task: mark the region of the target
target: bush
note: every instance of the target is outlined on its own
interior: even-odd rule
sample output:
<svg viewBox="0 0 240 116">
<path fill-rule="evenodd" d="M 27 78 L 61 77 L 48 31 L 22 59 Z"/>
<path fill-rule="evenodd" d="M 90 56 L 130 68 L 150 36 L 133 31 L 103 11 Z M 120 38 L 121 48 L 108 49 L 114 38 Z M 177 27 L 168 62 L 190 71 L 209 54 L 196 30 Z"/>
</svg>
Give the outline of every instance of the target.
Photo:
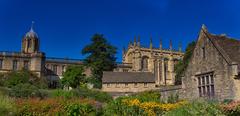
<svg viewBox="0 0 240 116">
<path fill-rule="evenodd" d="M 218 105 L 219 104 L 213 103 L 212 103 L 204 101 L 195 101 L 193 102 L 188 104 L 173 110 L 172 111 L 166 112 L 165 116 L 176 116 L 174 115 L 181 116 L 219 116 L 223 115 L 223 114 Z"/>
<path fill-rule="evenodd" d="M 17 114 L 21 116 L 30 115 L 30 116 L 35 115 L 39 116 L 38 115 L 42 116 L 49 115 L 51 116 L 58 115 L 64 116 L 69 115 L 73 116 L 86 114 L 87 113 L 94 114 L 96 111 L 95 107 L 92 106 L 95 104 L 95 101 L 90 100 L 86 99 L 73 98 L 69 99 L 62 99 L 61 97 L 57 97 L 55 98 L 47 98 L 42 100 L 34 98 L 24 99 L 18 99 L 16 100 Z"/>
<path fill-rule="evenodd" d="M 179 98 L 178 94 L 170 94 L 172 95 L 168 96 L 167 103 L 175 103 L 179 101 Z"/>
<path fill-rule="evenodd" d="M 13 71 L 8 73 L 4 75 L 4 79 L 3 77 L 2 80 L 4 83 L 3 85 L 7 87 L 11 88 L 19 84 L 28 83 L 33 85 L 39 88 L 47 88 L 47 83 L 45 79 L 41 77 L 42 78 L 37 77 L 37 75 L 27 70 L 21 70 L 19 71 Z"/>
<path fill-rule="evenodd" d="M 164 113 L 182 106 L 183 105 L 187 104 L 187 102 L 185 101 L 180 101 L 176 103 L 171 104 L 169 103 L 166 104 L 164 103 L 153 101 L 141 101 L 137 98 L 131 97 L 120 97 L 115 100 L 107 104 L 107 106 L 103 109 L 105 109 L 104 112 L 105 115 L 125 115 L 144 116 L 149 115 L 147 116 L 163 115 Z"/>
<path fill-rule="evenodd" d="M 14 100 L 4 95 L 0 92 L 0 111 L 1 115 L 14 115 L 14 114 L 16 110 L 15 106 L 14 105 Z"/>
<path fill-rule="evenodd" d="M 94 109 L 92 105 L 88 104 L 72 104 L 65 106 L 65 110 L 68 116 L 86 116 L 95 115 L 96 110 Z"/>
<path fill-rule="evenodd" d="M 226 115 L 231 116 L 236 116 L 240 115 L 240 101 L 231 101 L 231 102 L 223 104 L 222 106 L 221 104 L 221 108 Z"/>
<path fill-rule="evenodd" d="M 160 92 L 152 91 L 143 91 L 145 92 L 141 92 L 134 95 L 132 97 L 139 99 L 141 102 L 148 101 L 153 101 L 160 102 L 160 96 L 161 98 Z"/>
<path fill-rule="evenodd" d="M 43 98 L 47 95 L 43 93 L 41 93 L 41 92 L 37 87 L 27 83 L 25 84 L 19 84 L 15 86 L 11 89 L 10 88 L 9 94 L 11 97 L 22 98 L 36 97 Z"/>
</svg>

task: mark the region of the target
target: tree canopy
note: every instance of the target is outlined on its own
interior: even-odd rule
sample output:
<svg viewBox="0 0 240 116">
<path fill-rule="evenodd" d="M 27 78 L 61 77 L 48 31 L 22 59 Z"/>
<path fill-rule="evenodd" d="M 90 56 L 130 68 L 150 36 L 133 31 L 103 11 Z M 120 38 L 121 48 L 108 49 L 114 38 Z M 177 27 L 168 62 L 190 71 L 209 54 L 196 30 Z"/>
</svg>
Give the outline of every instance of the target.
<svg viewBox="0 0 240 116">
<path fill-rule="evenodd" d="M 82 66 L 77 66 L 73 65 L 75 66 L 68 66 L 66 70 L 63 75 L 63 77 L 61 81 L 64 86 L 66 86 L 70 87 L 75 88 L 79 87 L 81 83 L 86 83 L 86 75 L 84 73 L 84 67 Z"/>
<path fill-rule="evenodd" d="M 85 64 L 91 68 L 93 76 L 98 82 L 98 84 L 102 83 L 101 82 L 103 71 L 112 71 L 115 66 L 116 57 L 115 56 L 117 48 L 107 42 L 106 38 L 101 34 L 95 34 L 91 39 L 91 43 L 83 48 L 82 53 L 82 54 L 87 56 L 84 62 Z M 96 83 L 95 82 L 95 87 L 100 87 L 101 85 L 96 85 Z"/>
</svg>

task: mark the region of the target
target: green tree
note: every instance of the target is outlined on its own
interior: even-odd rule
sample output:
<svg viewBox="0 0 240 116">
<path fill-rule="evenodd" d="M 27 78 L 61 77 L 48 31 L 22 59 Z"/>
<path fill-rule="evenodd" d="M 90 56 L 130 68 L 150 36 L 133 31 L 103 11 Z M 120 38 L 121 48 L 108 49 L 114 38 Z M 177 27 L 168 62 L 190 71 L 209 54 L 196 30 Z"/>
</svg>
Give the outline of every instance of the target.
<svg viewBox="0 0 240 116">
<path fill-rule="evenodd" d="M 186 49 L 185 52 L 183 59 L 184 60 L 181 60 L 177 63 L 179 64 L 176 64 L 175 69 L 176 77 L 175 75 L 176 81 L 175 79 L 175 84 L 181 84 L 181 78 L 183 75 L 183 74 L 187 67 L 191 58 L 193 52 L 196 44 L 196 42 L 194 41 L 188 44 Z"/>
<path fill-rule="evenodd" d="M 82 66 L 78 66 L 75 65 L 67 67 L 66 71 L 64 72 L 63 77 L 61 81 L 64 86 L 68 86 L 73 88 L 77 88 L 78 87 L 82 84 L 86 83 L 86 75 L 84 73 L 84 67 Z"/>
<path fill-rule="evenodd" d="M 3 79 L 4 81 L 4 86 L 10 87 L 10 88 L 19 84 L 22 84 L 27 83 L 31 84 L 40 88 L 47 88 L 47 83 L 45 79 L 43 77 L 39 78 L 36 74 L 31 72 L 32 71 L 26 70 L 21 70 L 19 71 L 13 71 L 6 74 L 5 74 Z"/>
<path fill-rule="evenodd" d="M 92 72 L 92 78 L 96 79 L 95 80 L 94 87 L 99 88 L 101 88 L 101 81 L 103 73 L 103 71 L 111 71 L 114 69 L 115 65 L 116 58 L 115 56 L 117 48 L 107 42 L 107 41 L 102 34 L 96 34 L 92 37 L 91 41 L 93 41 L 88 45 L 83 48 L 82 53 L 83 55 L 87 55 L 87 57 L 84 62 L 85 62 L 85 64 L 91 68 Z"/>
</svg>

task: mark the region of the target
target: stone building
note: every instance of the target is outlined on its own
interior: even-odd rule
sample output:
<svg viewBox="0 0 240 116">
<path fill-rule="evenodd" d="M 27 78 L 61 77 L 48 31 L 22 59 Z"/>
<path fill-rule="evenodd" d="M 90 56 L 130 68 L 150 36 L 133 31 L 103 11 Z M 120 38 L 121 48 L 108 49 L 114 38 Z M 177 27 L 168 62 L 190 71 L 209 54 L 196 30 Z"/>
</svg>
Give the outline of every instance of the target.
<svg viewBox="0 0 240 116">
<path fill-rule="evenodd" d="M 104 76 L 102 80 L 103 86 L 102 85 L 103 91 L 108 92 L 138 92 L 155 89 L 155 79 L 153 74 L 149 72 L 104 72 Z"/>
<path fill-rule="evenodd" d="M 109 91 L 111 87 L 111 91 L 118 91 L 116 87 L 110 86 L 106 86 L 110 84 L 104 80 L 117 80 L 112 78 L 116 78 L 123 79 L 121 83 L 124 85 L 124 84 L 131 83 L 135 83 L 132 79 L 134 75 L 139 75 L 138 78 L 144 79 L 148 80 L 150 75 L 146 77 L 141 74 L 147 73 L 145 74 L 151 74 L 151 77 L 154 78 L 155 86 L 168 85 L 174 85 L 175 81 L 174 65 L 180 60 L 183 58 L 184 53 L 182 52 L 181 51 L 181 47 L 179 47 L 179 50 L 173 50 L 171 40 L 169 49 L 163 49 L 162 46 L 162 42 L 160 42 L 159 48 L 154 48 L 153 45 L 151 37 L 150 40 L 150 46 L 148 47 L 144 47 L 140 45 L 140 38 L 138 38 L 138 43 L 135 38 L 133 43 L 130 42 L 127 50 L 123 50 L 123 59 L 121 64 L 118 64 L 116 69 L 111 74 L 111 76 L 109 76 L 109 72 L 103 74 L 103 90 L 108 91 Z M 126 90 L 134 92 L 137 91 L 129 87 L 128 89 L 123 89 L 122 91 Z M 125 81 L 124 82 L 125 78 L 128 78 L 133 82 Z M 111 81 L 111 83 L 119 83 L 117 82 L 113 82 Z M 140 89 L 142 88 L 137 88 Z"/>
<path fill-rule="evenodd" d="M 34 31 L 32 27 L 31 27 L 30 31 L 26 33 L 22 40 L 22 45 L 21 52 L 10 52 L 4 51 L 0 52 L 0 72 L 6 72 L 14 70 L 19 70 L 23 69 L 23 68 L 31 71 L 34 72 L 40 77 L 44 75 L 45 54 L 45 53 L 39 51 L 39 40 L 38 36 Z"/>
<path fill-rule="evenodd" d="M 240 73 L 240 41 L 226 36 L 225 34 L 217 35 L 209 33 L 205 26 L 203 25 L 199 34 L 195 48 L 188 66 L 185 72 L 182 82 L 183 93 L 185 98 L 194 99 L 201 97 L 206 98 L 222 100 L 227 99 L 240 99 L 240 79 L 239 81 Z"/>
<path fill-rule="evenodd" d="M 21 50 L 22 51 L 18 52 L 0 51 L 0 73 L 3 73 L 11 71 L 15 71 L 25 69 L 29 70 L 35 73 L 40 77 L 43 78 L 43 77 L 49 80 L 49 86 L 54 88 L 58 86 L 59 82 L 59 79 L 61 79 L 63 73 L 69 65 L 82 65 L 82 60 L 77 59 L 61 58 L 54 58 L 46 57 L 45 53 L 40 51 L 40 42 L 39 37 L 35 31 L 34 32 L 33 27 L 32 25 L 30 31 L 25 34 L 22 40 Z M 90 75 L 90 70 L 88 69 L 87 68 L 85 74 Z"/>
</svg>

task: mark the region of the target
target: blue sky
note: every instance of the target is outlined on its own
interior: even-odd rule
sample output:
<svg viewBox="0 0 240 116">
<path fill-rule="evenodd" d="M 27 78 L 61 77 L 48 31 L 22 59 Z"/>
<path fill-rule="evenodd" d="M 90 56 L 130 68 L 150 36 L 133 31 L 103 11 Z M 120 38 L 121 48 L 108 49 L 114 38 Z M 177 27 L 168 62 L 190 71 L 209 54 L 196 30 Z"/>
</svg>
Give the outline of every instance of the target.
<svg viewBox="0 0 240 116">
<path fill-rule="evenodd" d="M 133 40 L 134 36 L 141 36 L 141 44 L 149 47 L 149 39 L 152 34 L 154 44 L 155 48 L 159 46 L 159 39 L 162 39 L 164 48 L 168 48 L 170 39 L 172 39 L 174 47 L 176 50 L 180 41 L 183 45 L 183 50 L 188 43 L 196 39 L 202 24 L 206 24 L 210 32 L 218 34 L 224 33 L 235 38 L 240 38 L 240 0 L 0 0 L 0 51 L 19 51 L 21 47 L 21 40 L 24 34 L 30 29 L 31 21 L 35 21 L 34 29 L 39 34 L 41 45 L 41 51 L 44 51 L 48 57 L 65 57 L 82 59 L 85 57 L 81 55 L 81 50 L 85 45 L 90 43 L 90 39 L 93 34 L 98 33 L 103 33 L 110 43 L 118 47 L 118 54 L 117 52 L 118 61 L 121 61 L 122 46 L 127 47 L 129 41 Z"/>
</svg>

